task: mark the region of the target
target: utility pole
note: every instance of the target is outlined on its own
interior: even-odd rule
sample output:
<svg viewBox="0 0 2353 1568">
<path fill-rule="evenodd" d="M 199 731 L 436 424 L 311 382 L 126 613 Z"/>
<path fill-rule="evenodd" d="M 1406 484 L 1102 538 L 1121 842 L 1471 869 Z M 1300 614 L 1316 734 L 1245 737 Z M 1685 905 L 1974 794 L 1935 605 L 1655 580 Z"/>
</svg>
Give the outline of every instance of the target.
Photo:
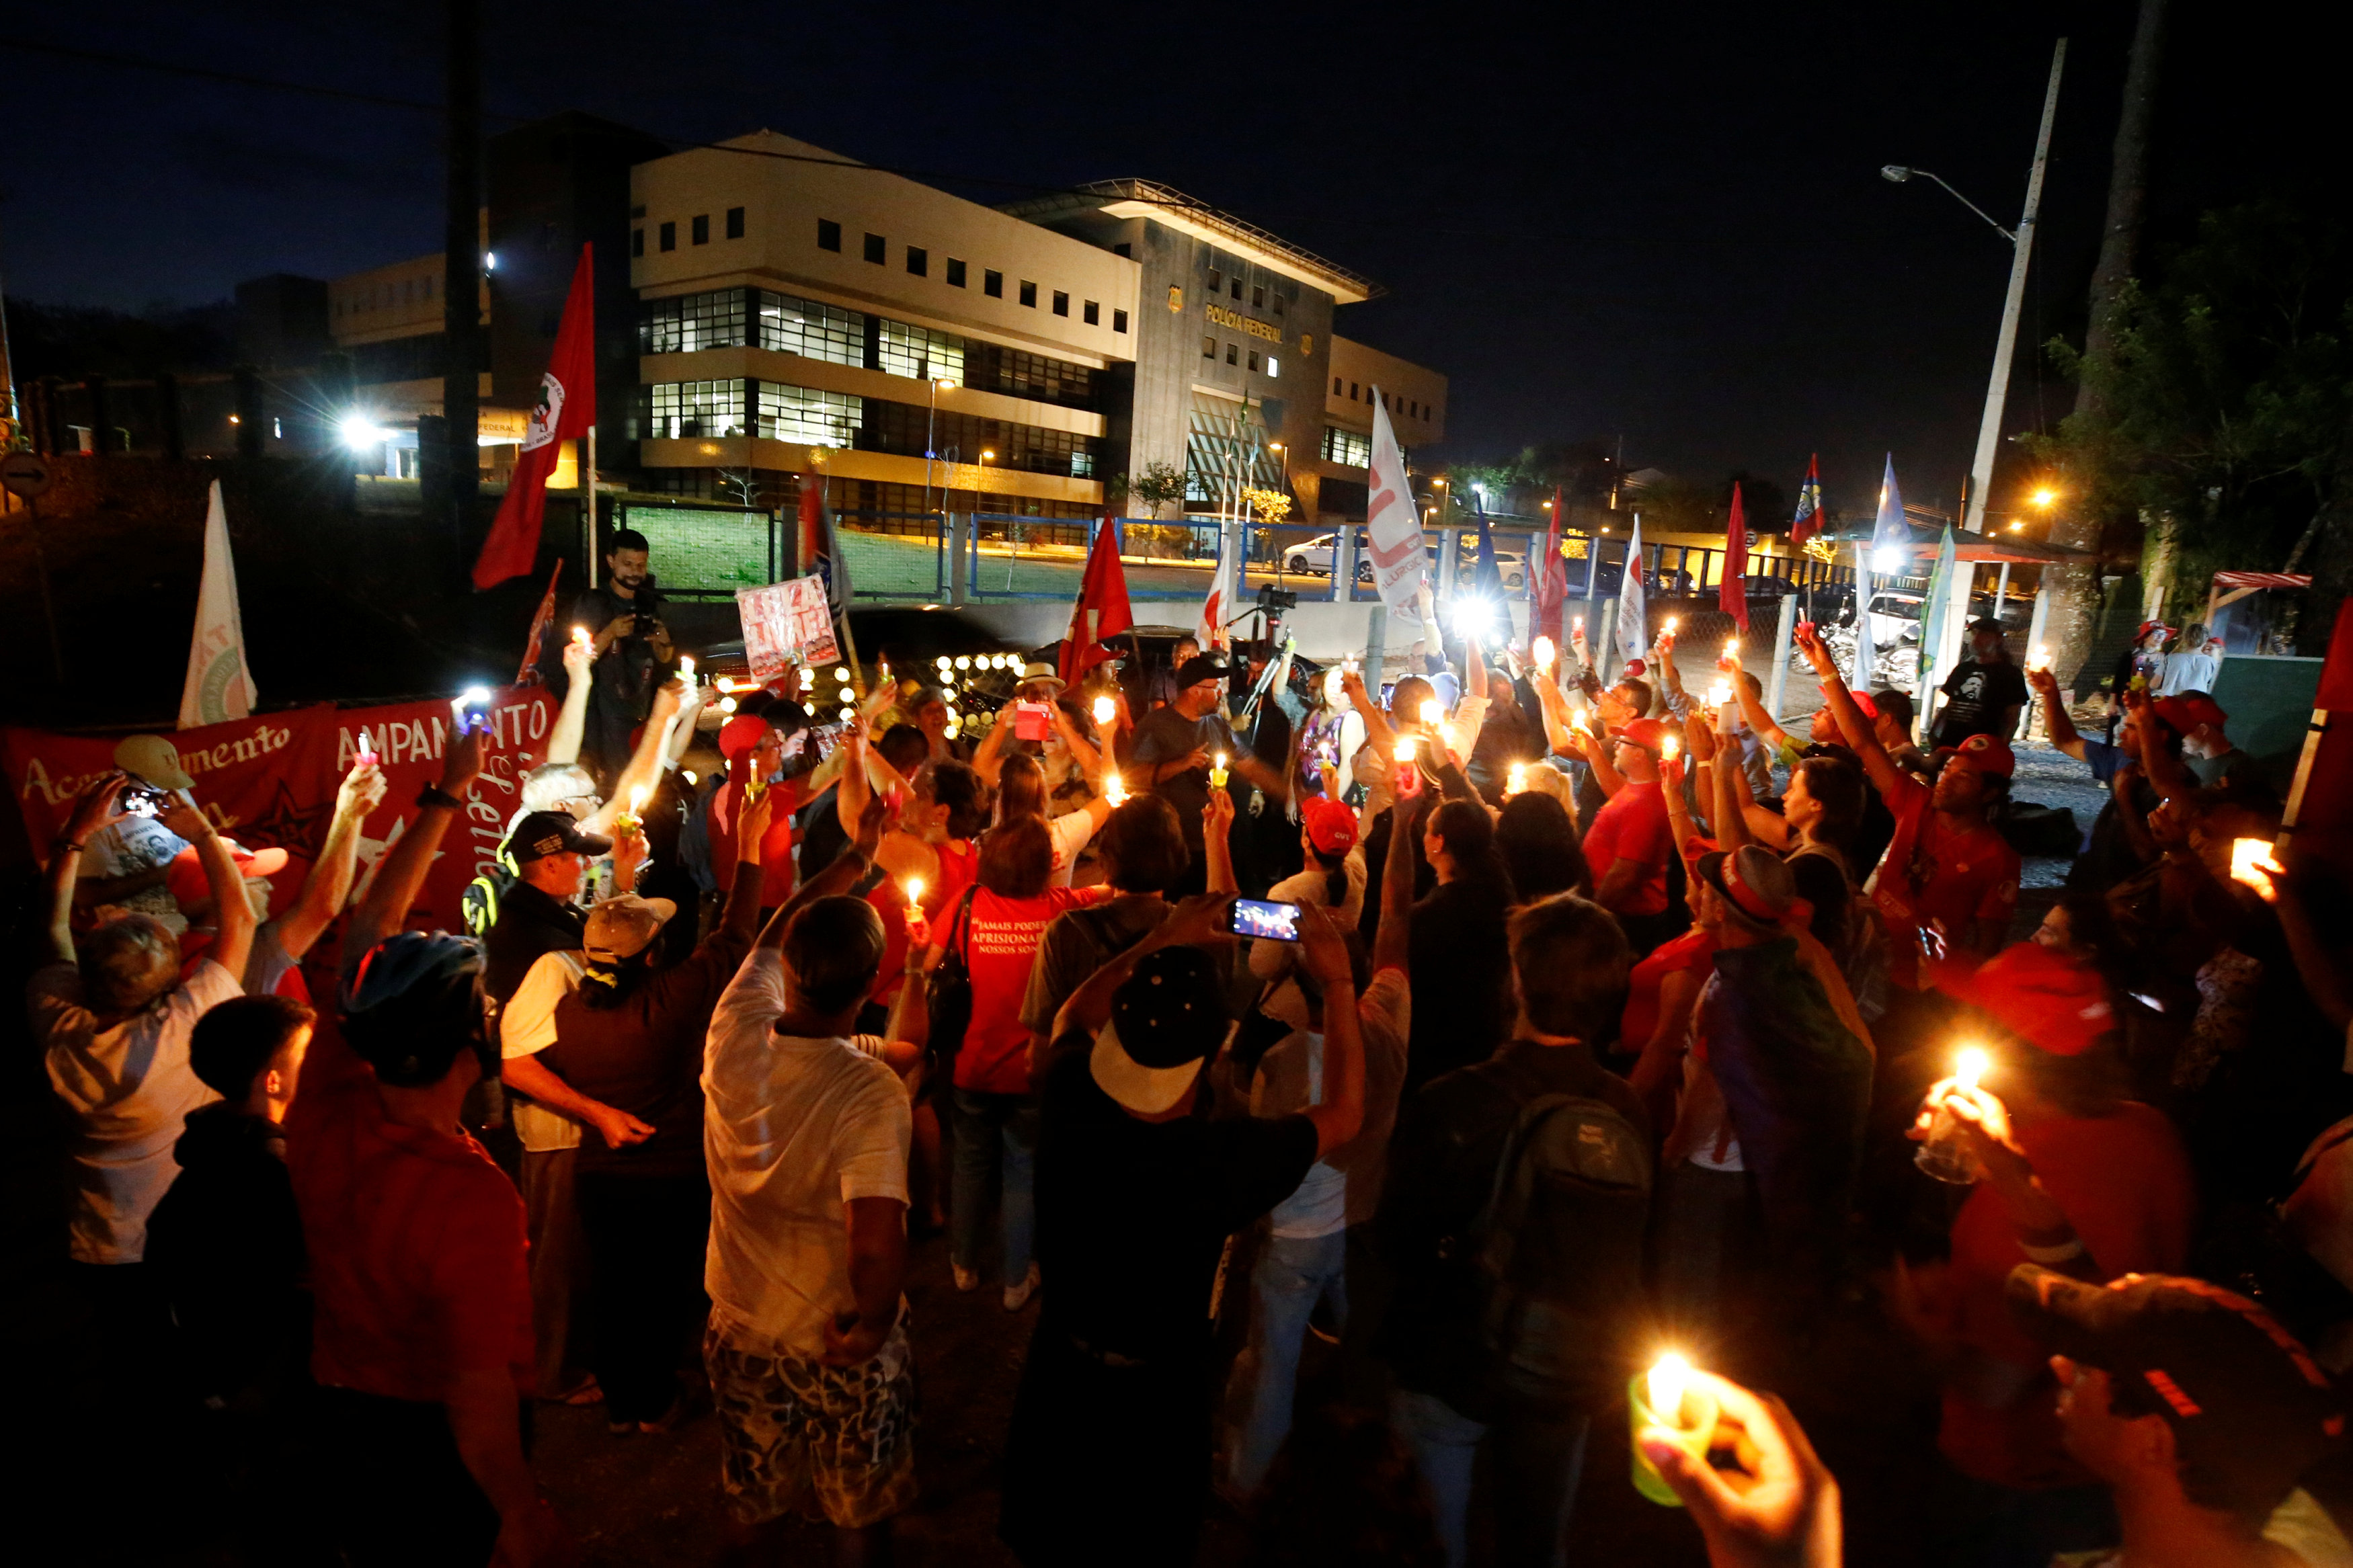
<svg viewBox="0 0 2353 1568">
<path fill-rule="evenodd" d="M 2068 39 L 2061 37 L 2055 47 L 2022 216 L 2012 237 L 2014 256 L 1968 489 L 1966 527 L 1969 532 L 1984 532 L 1984 517 L 2000 437 L 2033 237 Z"/>
<path fill-rule="evenodd" d="M 448 521 L 459 562 L 465 564 L 473 544 L 471 535 L 479 488 L 479 370 L 481 361 L 480 293 L 484 268 L 480 236 L 480 0 L 446 0 L 447 38 L 445 132 L 446 144 L 443 423 Z"/>
</svg>

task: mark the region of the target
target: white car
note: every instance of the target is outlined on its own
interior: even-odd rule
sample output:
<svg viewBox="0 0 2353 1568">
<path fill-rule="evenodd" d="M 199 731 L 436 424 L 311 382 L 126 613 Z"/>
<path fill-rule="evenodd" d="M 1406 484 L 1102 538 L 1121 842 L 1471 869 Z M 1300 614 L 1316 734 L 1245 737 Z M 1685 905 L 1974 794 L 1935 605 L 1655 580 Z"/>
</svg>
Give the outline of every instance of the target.
<svg viewBox="0 0 2353 1568">
<path fill-rule="evenodd" d="M 1284 557 L 1285 571 L 1295 575 L 1330 575 L 1337 533 L 1325 533 L 1293 547 Z M 1506 591 L 1517 592 L 1525 588 L 1527 569 L 1525 552 L 1498 546 L 1494 552 L 1502 584 Z M 1458 556 L 1458 576 L 1465 580 L 1477 568 L 1476 535 L 1465 531 Z M 1366 531 L 1358 529 L 1356 534 L 1356 579 L 1363 584 L 1373 580 Z M 1434 542 L 1427 547 L 1434 570 L 1437 552 Z"/>
<path fill-rule="evenodd" d="M 1873 595 L 1870 607 L 1872 637 L 1874 647 L 1886 648 L 1901 643 L 1918 643 L 1921 635 L 1925 599 L 1922 595 L 1896 592 L 1882 592 Z"/>
</svg>

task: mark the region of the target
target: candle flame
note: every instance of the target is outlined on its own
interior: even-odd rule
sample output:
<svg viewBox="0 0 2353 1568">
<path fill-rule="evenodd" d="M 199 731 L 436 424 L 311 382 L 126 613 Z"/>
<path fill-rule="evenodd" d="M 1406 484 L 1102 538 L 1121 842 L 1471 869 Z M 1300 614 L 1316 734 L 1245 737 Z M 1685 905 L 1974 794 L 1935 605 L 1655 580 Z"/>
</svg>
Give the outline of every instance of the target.
<svg viewBox="0 0 2353 1568">
<path fill-rule="evenodd" d="M 1662 739 L 1662 761 L 1673 762 L 1679 754 L 1680 745 L 1675 737 L 1671 735 Z"/>
<path fill-rule="evenodd" d="M 695 661 L 691 656 L 681 656 L 679 662 L 680 673 L 691 683 L 693 679 L 695 672 Z"/>
<path fill-rule="evenodd" d="M 1434 728 L 1440 723 L 1443 716 L 1443 710 L 1440 702 L 1434 699 L 1426 699 L 1419 706 L 1419 720 L 1424 725 Z"/>
<path fill-rule="evenodd" d="M 2250 885 L 2256 885 L 2261 873 L 2257 870 L 2260 864 L 2269 859 L 2274 847 L 2273 841 L 2249 837 L 2239 837 L 2232 841 L 2231 874 L 2233 879 Z"/>
<path fill-rule="evenodd" d="M 1692 1370 L 1688 1362 L 1679 1354 L 1670 1353 L 1662 1356 L 1647 1373 L 1649 1402 L 1653 1415 L 1663 1424 L 1680 1426 L 1682 1407 Z"/>
<path fill-rule="evenodd" d="M 1556 649 L 1553 639 L 1548 637 L 1538 636 L 1532 644 L 1532 655 L 1535 662 L 1539 669 L 1549 670 L 1553 668 L 1556 656 Z"/>
<path fill-rule="evenodd" d="M 1514 761 L 1509 766 L 1505 793 L 1510 795 L 1523 793 L 1527 787 L 1527 763 Z"/>
<path fill-rule="evenodd" d="M 641 784 L 633 787 L 630 795 L 629 812 L 634 816 L 640 813 L 650 792 L 649 786 Z"/>
<path fill-rule="evenodd" d="M 585 646 L 592 643 L 593 639 L 587 628 L 584 626 L 575 625 L 572 629 L 573 641 Z"/>
<path fill-rule="evenodd" d="M 1665 634 L 1671 636 L 1675 632 L 1678 623 L 1678 617 L 1671 616 L 1665 619 L 1663 626 Z"/>
<path fill-rule="evenodd" d="M 1400 763 L 1410 763 L 1415 760 L 1417 745 L 1415 737 L 1409 735 L 1398 737 L 1395 747 L 1396 760 Z"/>
<path fill-rule="evenodd" d="M 1979 1047 L 1968 1047 L 1960 1051 L 1957 1058 L 1955 1080 L 1959 1089 L 1975 1089 L 1990 1063 L 1989 1053 Z"/>
<path fill-rule="evenodd" d="M 1092 715 L 1097 724 L 1108 724 L 1113 721 L 1116 716 L 1116 704 L 1113 699 L 1106 695 L 1097 697 L 1092 703 Z"/>
<path fill-rule="evenodd" d="M 1127 797 L 1123 778 L 1117 772 L 1106 774 L 1104 794 L 1106 800 L 1115 807 L 1124 803 Z"/>
<path fill-rule="evenodd" d="M 911 904 L 919 903 L 924 886 L 924 880 L 920 877 L 909 877 L 905 881 L 906 897 Z"/>
</svg>

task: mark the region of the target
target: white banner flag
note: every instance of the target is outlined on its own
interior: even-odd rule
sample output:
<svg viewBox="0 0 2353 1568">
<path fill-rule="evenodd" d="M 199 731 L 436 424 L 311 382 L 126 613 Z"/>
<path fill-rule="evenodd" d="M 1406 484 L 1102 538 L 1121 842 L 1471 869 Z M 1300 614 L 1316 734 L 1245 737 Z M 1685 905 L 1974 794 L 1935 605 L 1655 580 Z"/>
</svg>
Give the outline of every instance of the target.
<svg viewBox="0 0 2353 1568">
<path fill-rule="evenodd" d="M 1630 535 L 1621 581 L 1620 603 L 1617 626 L 1617 637 L 1627 663 L 1646 658 L 1650 644 L 1646 622 L 1646 596 L 1642 573 L 1643 561 L 1640 530 L 1640 518 L 1637 514 Z M 1615 672 L 1607 672 L 1604 680 L 1614 679 Z"/>
<path fill-rule="evenodd" d="M 1228 647 L 1229 640 L 1228 623 L 1240 614 L 1237 605 L 1240 577 L 1234 565 L 1232 542 L 1240 527 L 1230 519 L 1219 518 L 1219 554 L 1205 600 L 1198 618 L 1195 637 L 1203 653 Z"/>
<path fill-rule="evenodd" d="M 1374 418 L 1366 528 L 1367 548 L 1377 591 L 1394 616 L 1410 618 L 1418 615 L 1415 599 L 1428 563 L 1419 506 L 1411 490 L 1385 405 L 1377 387 L 1373 389 Z"/>
<path fill-rule="evenodd" d="M 221 487 L 216 479 L 210 489 L 200 590 L 177 727 L 183 730 L 250 717 L 256 692 L 247 660 L 233 563 Z"/>
</svg>

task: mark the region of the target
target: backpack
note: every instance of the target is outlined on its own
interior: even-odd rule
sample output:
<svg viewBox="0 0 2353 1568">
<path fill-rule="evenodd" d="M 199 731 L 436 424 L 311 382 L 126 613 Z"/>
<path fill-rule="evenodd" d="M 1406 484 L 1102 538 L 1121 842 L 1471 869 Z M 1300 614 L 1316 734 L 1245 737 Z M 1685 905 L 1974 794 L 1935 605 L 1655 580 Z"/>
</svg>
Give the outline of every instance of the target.
<svg viewBox="0 0 2353 1568">
<path fill-rule="evenodd" d="M 511 855 L 508 841 L 502 840 L 497 849 L 493 868 L 470 880 L 460 897 L 461 920 L 468 933 L 477 941 L 485 941 L 500 918 L 504 900 L 520 880 L 518 869 Z"/>
<path fill-rule="evenodd" d="M 1473 1263 L 1484 1300 L 1482 1331 L 1495 1390 L 1514 1399 L 1550 1404 L 1586 1403 L 1609 1397 L 1621 1370 L 1620 1339 L 1640 1310 L 1643 1246 L 1654 1179 L 1653 1156 L 1647 1139 L 1615 1108 L 1599 1098 L 1513 1088 L 1519 1109 L 1499 1161 L 1490 1198 L 1472 1230 Z"/>
<path fill-rule="evenodd" d="M 942 958 L 927 978 L 925 997 L 929 1018 L 928 1046 L 939 1063 L 943 1079 L 952 1080 L 955 1060 L 971 1020 L 973 1009 L 973 989 L 968 956 L 970 910 L 979 886 L 968 886 L 959 900 L 944 945 Z"/>
</svg>

